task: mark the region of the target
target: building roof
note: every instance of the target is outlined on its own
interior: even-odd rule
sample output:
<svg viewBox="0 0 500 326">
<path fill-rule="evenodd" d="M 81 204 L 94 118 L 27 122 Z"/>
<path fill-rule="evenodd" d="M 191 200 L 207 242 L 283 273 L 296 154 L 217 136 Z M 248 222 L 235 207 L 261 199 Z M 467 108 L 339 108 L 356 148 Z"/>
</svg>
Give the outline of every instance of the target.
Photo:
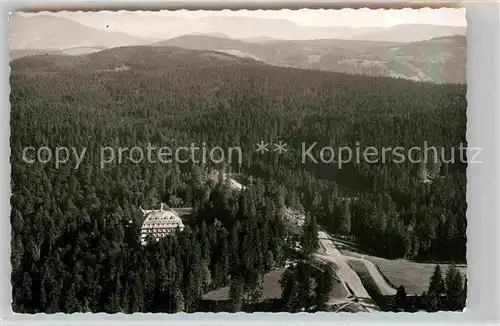
<svg viewBox="0 0 500 326">
<path fill-rule="evenodd" d="M 163 205 L 159 210 L 143 210 L 144 215 L 146 217 L 142 225 L 142 229 L 170 228 L 174 228 L 178 227 L 183 228 L 184 226 L 182 221 L 178 215 L 171 209 L 167 206 L 165 210 Z"/>
</svg>

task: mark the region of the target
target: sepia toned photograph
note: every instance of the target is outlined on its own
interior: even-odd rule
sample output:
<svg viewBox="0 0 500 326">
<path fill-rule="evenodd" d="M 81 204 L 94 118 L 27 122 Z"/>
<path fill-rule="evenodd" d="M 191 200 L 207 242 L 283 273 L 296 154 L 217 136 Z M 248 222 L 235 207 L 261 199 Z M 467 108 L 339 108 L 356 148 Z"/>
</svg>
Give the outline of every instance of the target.
<svg viewBox="0 0 500 326">
<path fill-rule="evenodd" d="M 467 299 L 467 199 L 467 165 L 482 163 L 482 148 L 467 147 L 466 11 L 462 8 L 380 10 L 362 9 L 115 11 L 16 11 L 9 16 L 10 89 L 11 239 L 10 247 L 12 310 L 19 314 L 90 313 L 301 312 L 417 312 L 464 311 Z"/>
</svg>

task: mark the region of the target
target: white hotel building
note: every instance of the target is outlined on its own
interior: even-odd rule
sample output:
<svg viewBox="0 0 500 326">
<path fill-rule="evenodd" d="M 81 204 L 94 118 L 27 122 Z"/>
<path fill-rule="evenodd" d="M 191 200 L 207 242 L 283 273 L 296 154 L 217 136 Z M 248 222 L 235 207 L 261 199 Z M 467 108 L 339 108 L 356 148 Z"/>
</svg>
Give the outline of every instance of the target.
<svg viewBox="0 0 500 326">
<path fill-rule="evenodd" d="M 144 221 L 141 228 L 141 243 L 146 244 L 145 238 L 146 240 L 147 235 L 151 235 L 156 240 L 174 232 L 178 228 L 183 231 L 184 225 L 181 219 L 176 212 L 166 205 L 162 203 L 159 210 L 145 210 L 141 209 L 145 217 Z"/>
</svg>

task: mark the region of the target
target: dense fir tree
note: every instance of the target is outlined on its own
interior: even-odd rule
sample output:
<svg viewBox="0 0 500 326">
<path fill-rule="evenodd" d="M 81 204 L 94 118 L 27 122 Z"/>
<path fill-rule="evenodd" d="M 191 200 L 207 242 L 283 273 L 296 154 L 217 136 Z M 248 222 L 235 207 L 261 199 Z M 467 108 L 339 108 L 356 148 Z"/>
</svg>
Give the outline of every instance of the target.
<svg viewBox="0 0 500 326">
<path fill-rule="evenodd" d="M 335 273 L 331 265 L 327 264 L 322 265 L 322 269 L 321 275 L 318 276 L 316 280 L 316 287 L 314 291 L 315 293 L 315 307 L 317 311 L 327 311 L 327 303 L 330 297 L 330 292 L 332 291 L 334 284 L 334 279 Z"/>
<path fill-rule="evenodd" d="M 402 285 L 398 287 L 397 290 L 394 300 L 394 308 L 399 309 L 405 310 L 407 308 L 407 304 L 406 291 L 404 287 Z"/>
<path fill-rule="evenodd" d="M 302 246 L 303 252 L 306 256 L 310 256 L 319 247 L 318 238 L 318 227 L 316 218 L 314 215 L 310 215 L 307 219 L 304 224 L 302 238 Z"/>
<path fill-rule="evenodd" d="M 463 297 L 464 291 L 462 277 L 456 265 L 453 264 L 448 268 L 445 279 L 446 291 L 446 296 L 447 308 L 450 310 L 462 310 L 464 307 Z"/>
<path fill-rule="evenodd" d="M 439 310 L 439 305 L 441 297 L 445 293 L 446 287 L 445 289 L 445 284 L 443 279 L 440 265 L 436 265 L 432 275 L 430 281 L 426 295 L 426 299 L 428 307 L 427 308 L 428 311 L 435 311 Z"/>
<path fill-rule="evenodd" d="M 317 221 L 310 231 L 320 226 L 330 233 L 344 233 L 375 254 L 385 256 L 465 262 L 466 242 L 466 164 L 441 162 L 440 168 L 427 166 L 434 176 L 432 183 L 421 183 L 418 166 L 407 162 L 395 164 L 346 163 L 340 170 L 336 164 L 296 163 L 303 142 L 319 142 L 312 154 L 318 158 L 320 147 L 354 145 L 382 147 L 395 144 L 408 148 L 427 142 L 437 147 L 450 148 L 465 142 L 466 112 L 465 85 L 438 85 L 386 78 L 376 78 L 244 63 L 222 62 L 201 52 L 159 47 L 124 47 L 81 56 L 31 56 L 11 62 L 11 225 L 12 305 L 15 312 L 54 312 L 78 310 L 97 312 L 196 311 L 205 292 L 230 284 L 239 298 L 258 297 L 262 276 L 271 269 L 284 267 L 291 237 L 280 212 L 286 206 L 302 211 Z M 204 143 L 211 146 L 241 146 L 244 162 L 228 162 L 226 169 L 252 176 L 251 186 L 240 192 L 231 191 L 227 180 L 212 180 L 208 175 L 224 166 L 174 162 L 134 163 L 127 159 L 101 166 L 101 147 L 175 147 Z M 138 207 L 150 208 L 161 201 L 194 209 L 185 231 L 142 247 L 138 238 L 143 217 Z M 25 146 L 65 146 L 87 151 L 77 169 L 74 156 L 58 169 L 50 162 L 28 164 L 22 157 Z M 296 281 L 290 283 L 290 294 L 287 309 L 295 311 L 314 306 L 315 297 Z M 255 145 L 265 137 L 269 141 L 280 138 L 287 142 L 289 151 L 281 155 L 255 153 Z M 450 282 L 451 297 L 455 297 L 458 276 Z M 125 61 L 130 70 L 117 72 L 112 69 Z M 429 290 L 434 296 L 445 291 L 435 284 Z M 304 267 L 303 275 L 317 275 Z"/>
</svg>

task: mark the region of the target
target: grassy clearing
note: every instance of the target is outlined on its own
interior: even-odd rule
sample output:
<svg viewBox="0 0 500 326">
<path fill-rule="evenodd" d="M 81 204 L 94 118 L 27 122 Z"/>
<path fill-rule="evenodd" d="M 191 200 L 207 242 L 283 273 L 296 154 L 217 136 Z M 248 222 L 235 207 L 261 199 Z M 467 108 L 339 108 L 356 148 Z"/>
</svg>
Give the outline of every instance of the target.
<svg viewBox="0 0 500 326">
<path fill-rule="evenodd" d="M 403 259 L 396 259 L 394 260 L 381 258 L 367 254 L 355 243 L 346 239 L 336 238 L 336 244 L 339 249 L 344 255 L 364 258 L 374 263 L 386 280 L 392 287 L 396 288 L 403 285 L 408 294 L 421 294 L 427 290 L 430 278 L 434 270 L 436 263 L 420 262 L 411 261 Z M 466 274 L 467 265 L 457 265 L 464 278 Z M 444 263 L 440 263 L 444 277 L 450 264 Z"/>
<path fill-rule="evenodd" d="M 263 284 L 263 293 L 260 301 L 263 301 L 271 299 L 281 299 L 281 288 L 280 281 L 285 269 L 276 270 L 269 272 L 264 275 Z M 229 291 L 229 286 L 228 286 L 209 292 L 203 296 L 203 300 L 220 301 L 225 301 L 230 300 Z"/>
<path fill-rule="evenodd" d="M 405 287 L 407 293 L 416 294 L 421 294 L 427 290 L 429 282 L 435 267 L 435 264 L 425 263 L 420 263 L 404 260 L 389 260 L 381 258 L 368 256 L 367 258 L 375 264 L 390 283 L 396 288 L 402 285 Z M 442 269 L 443 275 L 444 276 L 448 270 L 449 264 L 440 264 Z M 459 268 L 464 277 L 466 273 L 466 265 L 460 265 Z"/>
<path fill-rule="evenodd" d="M 431 263 L 421 263 L 400 259 L 396 260 L 392 260 L 366 255 L 361 255 L 344 249 L 343 253 L 348 256 L 363 257 L 376 265 L 389 284 L 396 288 L 403 284 L 408 294 L 421 294 L 427 290 L 430 278 L 434 270 L 435 264 Z M 466 265 L 458 265 L 459 269 L 464 277 L 465 276 L 466 270 Z M 444 276 L 450 264 L 440 264 Z"/>
</svg>

